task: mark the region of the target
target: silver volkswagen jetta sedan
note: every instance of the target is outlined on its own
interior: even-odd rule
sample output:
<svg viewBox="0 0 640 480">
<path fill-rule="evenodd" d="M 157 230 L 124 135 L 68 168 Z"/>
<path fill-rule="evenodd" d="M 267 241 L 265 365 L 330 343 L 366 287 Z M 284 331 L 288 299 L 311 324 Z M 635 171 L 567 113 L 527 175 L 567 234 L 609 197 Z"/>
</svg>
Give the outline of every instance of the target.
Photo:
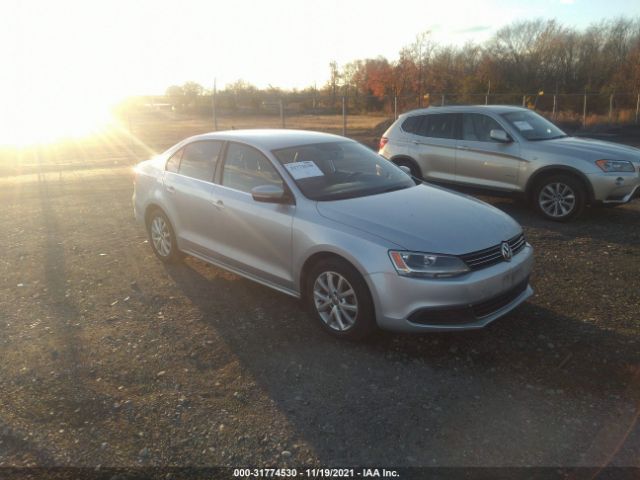
<svg viewBox="0 0 640 480">
<path fill-rule="evenodd" d="M 305 301 L 323 329 L 339 337 L 360 338 L 378 327 L 402 331 L 457 330 L 481 328 L 519 305 L 533 293 L 528 281 L 533 262 L 532 247 L 526 242 L 521 227 L 505 213 L 473 198 L 416 181 L 403 170 L 357 142 L 339 136 L 305 131 L 269 130 L 240 130 L 200 135 L 186 139 L 155 158 L 136 165 L 133 203 L 136 218 L 146 226 L 154 252 L 163 262 L 175 261 L 183 252 Z"/>
</svg>

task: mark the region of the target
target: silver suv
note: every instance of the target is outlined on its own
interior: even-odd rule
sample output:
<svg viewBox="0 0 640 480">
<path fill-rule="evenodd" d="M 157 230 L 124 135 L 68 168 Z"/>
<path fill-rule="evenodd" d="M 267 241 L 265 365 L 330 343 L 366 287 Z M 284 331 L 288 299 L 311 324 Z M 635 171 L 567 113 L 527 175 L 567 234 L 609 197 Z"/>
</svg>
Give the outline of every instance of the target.
<svg viewBox="0 0 640 480">
<path fill-rule="evenodd" d="M 410 169 L 413 175 L 431 182 L 462 185 L 525 195 L 545 218 L 557 221 L 566 221 L 579 215 L 587 204 L 621 205 L 640 195 L 640 149 L 608 142 L 570 136 L 538 114 L 525 108 L 506 106 L 453 106 L 422 109 L 403 114 L 384 134 L 381 140 L 379 153 L 396 164 Z"/>
</svg>

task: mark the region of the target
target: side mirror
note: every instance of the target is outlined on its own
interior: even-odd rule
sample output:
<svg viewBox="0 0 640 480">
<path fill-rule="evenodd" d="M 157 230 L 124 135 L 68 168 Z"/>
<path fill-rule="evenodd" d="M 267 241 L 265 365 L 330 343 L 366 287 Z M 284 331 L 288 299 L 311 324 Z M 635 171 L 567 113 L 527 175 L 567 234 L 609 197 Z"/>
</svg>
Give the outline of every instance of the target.
<svg viewBox="0 0 640 480">
<path fill-rule="evenodd" d="M 398 168 L 408 175 L 411 176 L 412 176 L 411 169 L 405 165 L 402 165 L 398 166 Z"/>
<path fill-rule="evenodd" d="M 503 130 L 501 129 L 492 129 L 489 134 L 490 138 L 498 142 L 505 143 L 511 143 L 512 141 L 511 137 Z"/>
<path fill-rule="evenodd" d="M 271 185 L 263 185 L 255 187 L 251 190 L 252 197 L 255 201 L 259 202 L 270 203 L 287 203 L 288 198 L 284 190 L 281 186 Z"/>
</svg>

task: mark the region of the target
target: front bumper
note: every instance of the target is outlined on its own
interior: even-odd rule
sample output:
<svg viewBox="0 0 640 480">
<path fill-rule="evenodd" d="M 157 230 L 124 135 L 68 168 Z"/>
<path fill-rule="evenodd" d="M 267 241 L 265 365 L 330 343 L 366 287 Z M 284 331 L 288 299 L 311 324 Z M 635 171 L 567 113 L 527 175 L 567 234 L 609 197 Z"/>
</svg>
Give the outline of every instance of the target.
<svg viewBox="0 0 640 480">
<path fill-rule="evenodd" d="M 593 188 L 594 200 L 605 204 L 620 203 L 626 203 L 635 198 L 640 197 L 640 171 L 636 172 L 599 174 L 592 174 L 588 175 L 590 181 Z"/>
<path fill-rule="evenodd" d="M 528 282 L 533 264 L 533 248 L 528 244 L 509 262 L 502 262 L 487 268 L 470 272 L 462 276 L 449 279 L 426 279 L 399 276 L 396 272 L 382 272 L 369 275 L 367 279 L 372 292 L 378 325 L 384 329 L 409 332 L 430 331 L 456 331 L 482 328 L 515 308 L 532 295 L 533 291 Z"/>
</svg>

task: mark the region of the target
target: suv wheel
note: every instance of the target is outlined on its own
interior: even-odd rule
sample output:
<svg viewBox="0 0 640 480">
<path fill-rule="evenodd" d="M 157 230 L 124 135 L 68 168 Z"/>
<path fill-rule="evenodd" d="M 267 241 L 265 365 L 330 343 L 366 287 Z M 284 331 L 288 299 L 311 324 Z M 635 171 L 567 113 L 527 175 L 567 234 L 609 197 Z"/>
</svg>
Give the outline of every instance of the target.
<svg viewBox="0 0 640 480">
<path fill-rule="evenodd" d="M 557 174 L 559 175 L 551 175 L 538 182 L 533 198 L 537 210 L 546 218 L 554 221 L 565 222 L 577 217 L 583 211 L 586 201 L 586 194 L 583 184 L 577 179 L 569 175 Z"/>
<path fill-rule="evenodd" d="M 337 259 L 329 259 L 318 263 L 310 270 L 307 282 L 307 302 L 312 315 L 316 318 L 323 329 L 332 335 L 340 338 L 359 339 L 371 334 L 376 328 L 373 303 L 367 286 L 358 271 L 347 263 Z"/>
</svg>

